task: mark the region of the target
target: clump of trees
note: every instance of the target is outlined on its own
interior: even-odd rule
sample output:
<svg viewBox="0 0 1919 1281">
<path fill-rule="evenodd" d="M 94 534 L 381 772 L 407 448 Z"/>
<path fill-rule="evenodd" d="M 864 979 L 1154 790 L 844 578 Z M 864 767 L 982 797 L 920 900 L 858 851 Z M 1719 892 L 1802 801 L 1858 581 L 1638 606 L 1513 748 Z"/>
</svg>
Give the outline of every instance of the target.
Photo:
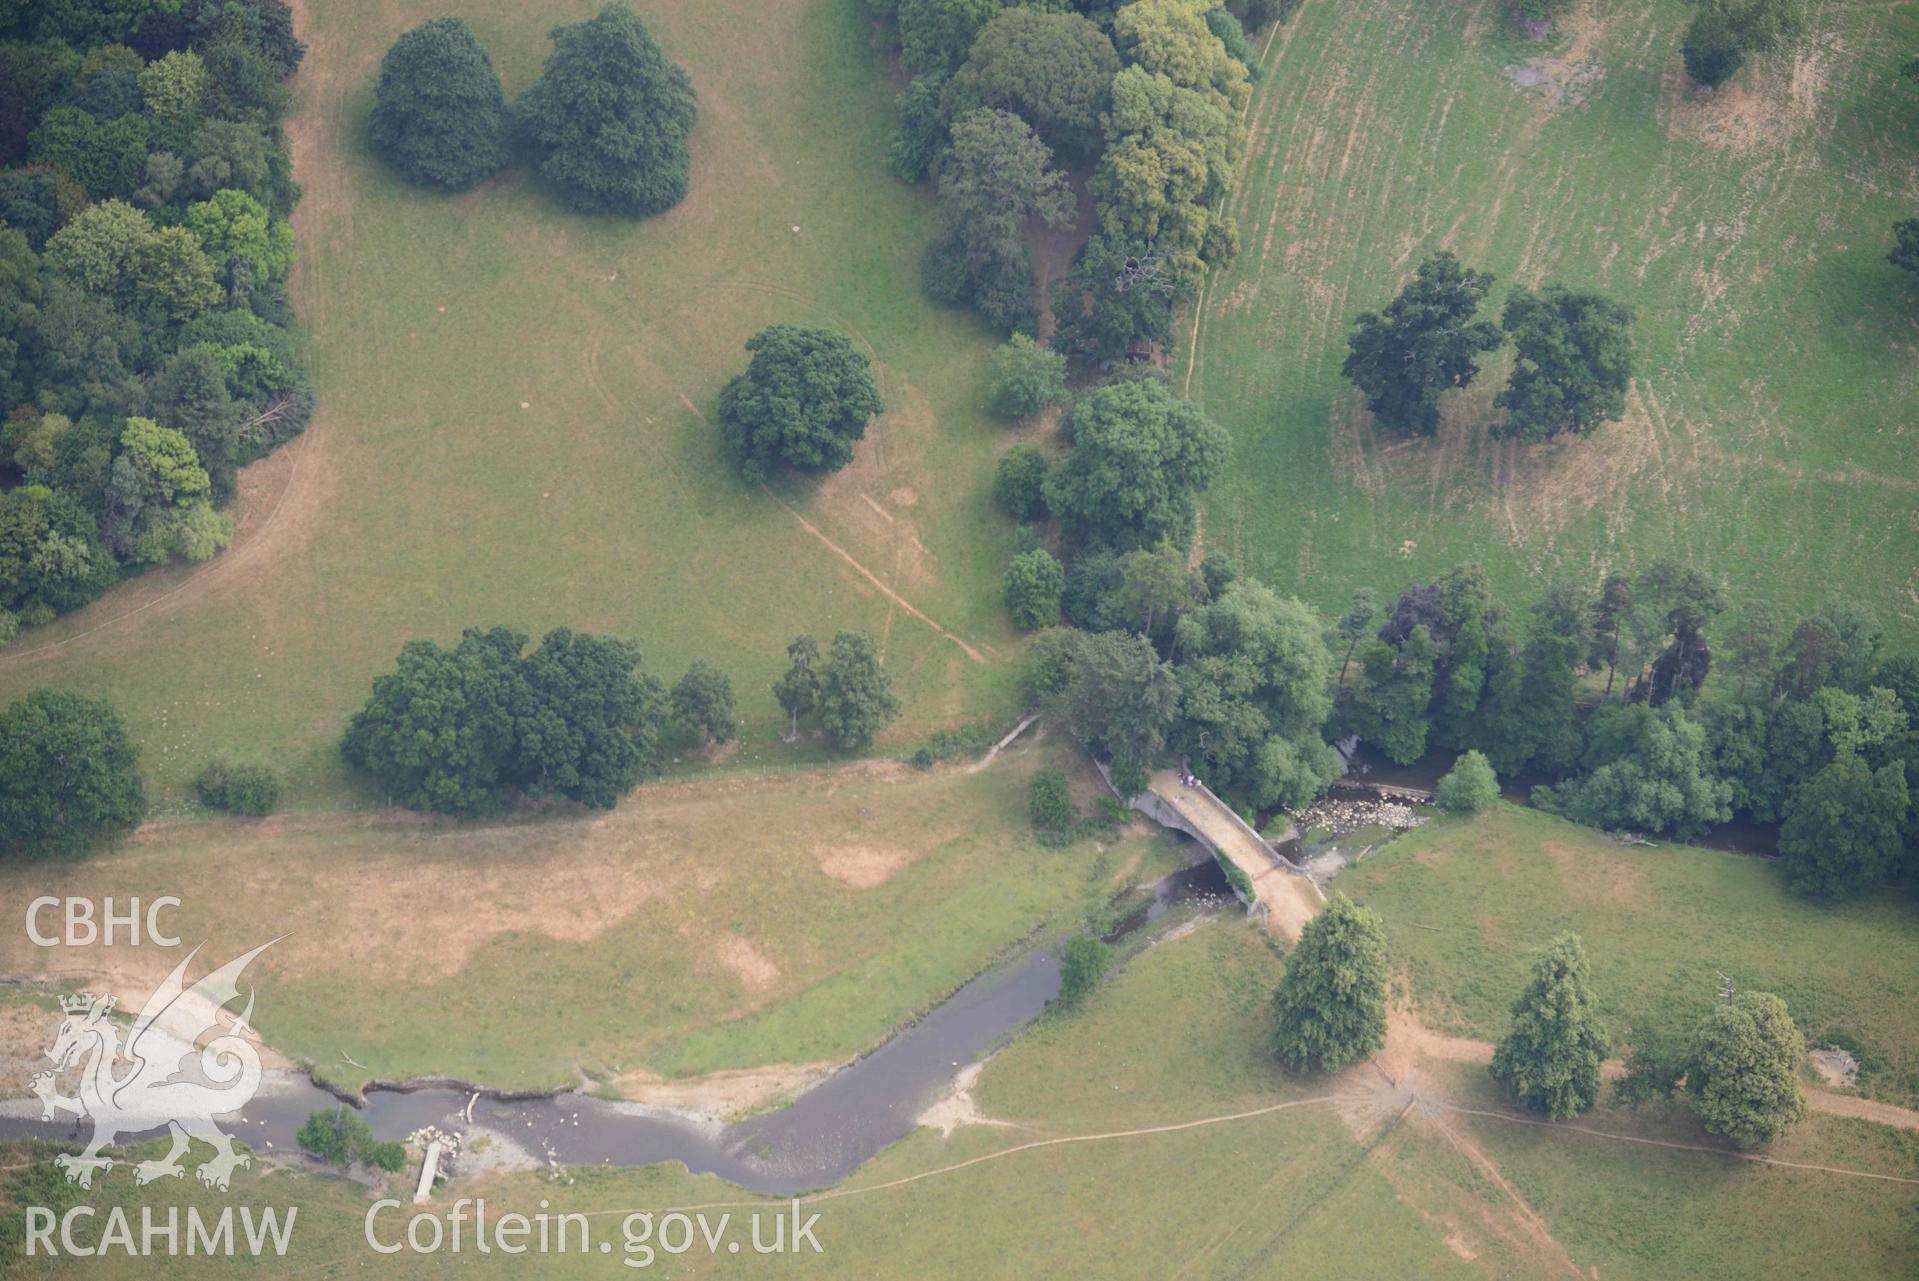
<svg viewBox="0 0 1919 1281">
<path fill-rule="evenodd" d="M 943 207 L 943 231 L 927 256 L 925 279 L 934 296 L 973 305 L 1000 327 L 1028 326 L 1040 309 L 1019 228 L 1025 216 L 1064 223 L 1075 203 L 1053 165 L 1091 172 L 1089 182 L 1099 228 L 1052 299 L 1062 350 L 1092 363 L 1118 359 L 1167 340 L 1173 306 L 1207 268 L 1225 263 L 1237 251 L 1238 231 L 1225 209 L 1242 160 L 1252 52 L 1240 22 L 1223 9 L 1167 0 L 1076 7 L 1076 12 L 982 0 L 900 0 L 879 7 L 895 11 L 903 63 L 916 75 L 899 100 L 899 126 L 889 155 L 893 169 L 909 182 L 936 176 Z M 1255 27 L 1276 16 L 1280 4 L 1257 0 L 1246 11 Z"/>
<path fill-rule="evenodd" d="M 691 83 L 684 70 L 670 60 L 623 0 L 611 0 L 594 18 L 555 27 L 551 34 L 554 47 L 541 76 L 516 103 L 522 134 L 540 174 L 570 208 L 583 213 L 646 217 L 664 212 L 683 200 L 689 185 L 690 157 L 686 141 L 698 114 Z"/>
<path fill-rule="evenodd" d="M 1182 547 L 1190 541 L 1198 500 L 1223 468 L 1230 441 L 1225 431 L 1193 405 L 1176 397 L 1163 383 L 1153 379 L 1139 379 L 1103 385 L 1074 405 L 1067 422 L 1074 449 L 1047 477 L 1044 488 L 1046 507 L 1072 541 L 1123 551 L 1169 541 Z"/>
<path fill-rule="evenodd" d="M 440 17 L 402 34 L 384 57 L 367 133 L 373 150 L 409 180 L 451 191 L 465 191 L 500 170 L 509 160 L 513 121 L 494 65 L 466 22 L 458 17 Z"/>
<path fill-rule="evenodd" d="M 1414 277 L 1382 312 L 1363 312 L 1355 322 L 1342 372 L 1364 393 L 1375 419 L 1396 430 L 1429 437 L 1438 431 L 1441 393 L 1469 386 L 1479 372 L 1479 358 L 1511 341 L 1517 353 L 1513 375 L 1495 403 L 1507 412 L 1497 431 L 1503 435 L 1535 443 L 1565 432 L 1584 434 L 1623 414 L 1632 371 L 1631 312 L 1601 296 L 1549 285 L 1539 292 L 1519 289 L 1509 298 L 1499 326 L 1475 317 L 1495 279 L 1489 274 L 1462 267 L 1450 252 L 1441 251 L 1422 261 Z"/>
<path fill-rule="evenodd" d="M 171 4 L 0 6 L 0 221 L 0 642 L 94 598 L 124 575 L 170 558 L 205 559 L 231 541 L 232 522 L 218 510 L 232 497 L 236 469 L 303 429 L 313 400 L 285 327 L 292 319 L 283 288 L 294 250 L 288 218 L 298 194 L 277 125 L 288 99 L 282 82 L 304 54 L 281 0 L 184 0 Z"/>
<path fill-rule="evenodd" d="M 717 405 L 721 442 L 746 480 L 760 482 L 779 467 L 812 473 L 837 471 L 851 461 L 855 442 L 863 438 L 869 422 L 884 410 L 867 361 L 844 336 L 825 329 L 776 324 L 749 339 L 745 348 L 752 355 L 747 369 L 724 385 Z"/>
<path fill-rule="evenodd" d="M 837 633 L 827 654 L 822 656 L 814 638 L 802 634 L 788 646 L 790 666 L 773 688 L 777 700 L 791 719 L 791 736 L 796 738 L 802 718 L 815 719 L 828 740 L 843 750 L 858 750 L 869 745 L 877 733 L 900 714 L 900 704 L 893 694 L 873 636 L 866 631 L 844 631 Z"/>
<path fill-rule="evenodd" d="M 357 1163 L 388 1172 L 398 1172 L 406 1166 L 405 1145 L 398 1141 L 382 1141 L 375 1139 L 368 1124 L 351 1109 L 341 1106 L 312 1113 L 296 1132 L 296 1140 L 304 1151 L 324 1163 L 344 1168 Z"/>
<path fill-rule="evenodd" d="M 640 650 L 630 642 L 559 629 L 549 632 L 533 652 L 525 653 L 528 637 L 505 628 L 467 630 L 452 650 L 428 640 L 407 643 L 394 672 L 375 679 L 370 700 L 351 720 L 341 747 L 347 763 L 381 781 L 391 799 L 404 807 L 466 816 L 495 812 L 510 795 L 557 796 L 594 808 L 608 809 L 637 783 L 641 773 L 654 759 L 668 699 L 660 680 L 640 670 Z"/>
<path fill-rule="evenodd" d="M 12 858 L 34 858 L 73 852 L 137 826 L 147 813 L 147 799 L 137 767 L 138 756 L 115 709 L 108 703 L 71 692 L 43 689 L 30 693 L 0 713 L 0 855 Z"/>
<path fill-rule="evenodd" d="M 684 741 L 698 749 L 728 743 L 737 735 L 737 720 L 734 693 L 730 679 L 722 672 L 703 660 L 695 660 L 672 690 L 670 697 L 670 719 L 674 728 Z"/>
<path fill-rule="evenodd" d="M 1275 1018 L 1274 1052 L 1292 1072 L 1334 1071 L 1376 1053 L 1385 1044 L 1387 968 L 1383 928 L 1376 914 L 1335 892 L 1322 910 L 1303 929 L 1299 943 L 1287 958 L 1285 973 L 1272 1001 Z"/>
</svg>

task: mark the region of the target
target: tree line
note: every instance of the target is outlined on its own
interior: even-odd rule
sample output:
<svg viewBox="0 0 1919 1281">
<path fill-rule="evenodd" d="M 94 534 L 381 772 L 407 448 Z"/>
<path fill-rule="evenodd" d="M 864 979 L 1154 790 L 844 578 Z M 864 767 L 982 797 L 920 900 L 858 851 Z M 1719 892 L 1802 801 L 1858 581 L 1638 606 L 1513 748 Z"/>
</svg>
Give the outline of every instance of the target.
<svg viewBox="0 0 1919 1281">
<path fill-rule="evenodd" d="M 231 542 L 233 522 L 221 509 L 234 492 L 236 468 L 303 430 L 313 398 L 285 327 L 292 320 L 284 286 L 294 251 L 288 217 L 298 196 L 278 124 L 289 99 L 283 83 L 304 55 L 282 0 L 133 0 L 105 5 L 62 3 L 0 6 L 0 465 L 0 642 L 94 598 L 123 576 L 170 559 L 204 560 Z"/>
</svg>

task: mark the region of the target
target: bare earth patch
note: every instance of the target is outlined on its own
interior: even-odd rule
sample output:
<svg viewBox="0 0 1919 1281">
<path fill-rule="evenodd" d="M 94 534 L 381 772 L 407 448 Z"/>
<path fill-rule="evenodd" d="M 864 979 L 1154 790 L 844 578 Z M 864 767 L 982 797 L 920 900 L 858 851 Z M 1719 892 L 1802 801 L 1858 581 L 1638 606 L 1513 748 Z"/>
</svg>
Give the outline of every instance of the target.
<svg viewBox="0 0 1919 1281">
<path fill-rule="evenodd" d="M 777 983 L 781 975 L 780 969 L 749 939 L 735 935 L 724 937 L 714 942 L 709 950 L 713 959 L 733 974 L 751 991 L 762 991 Z"/>
<path fill-rule="evenodd" d="M 815 857 L 822 872 L 856 889 L 871 889 L 886 883 L 898 871 L 912 861 L 913 852 L 900 847 L 861 845 L 835 845 L 816 848 Z"/>
</svg>

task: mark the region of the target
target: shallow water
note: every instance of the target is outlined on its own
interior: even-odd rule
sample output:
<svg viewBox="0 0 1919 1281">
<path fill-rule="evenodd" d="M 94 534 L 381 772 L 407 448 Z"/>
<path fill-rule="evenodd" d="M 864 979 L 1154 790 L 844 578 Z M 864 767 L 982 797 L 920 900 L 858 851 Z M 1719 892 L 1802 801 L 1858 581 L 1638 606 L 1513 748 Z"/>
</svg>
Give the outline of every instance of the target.
<svg viewBox="0 0 1919 1281">
<path fill-rule="evenodd" d="M 753 1192 L 794 1194 L 838 1182 L 885 1147 L 909 1135 L 919 1115 L 946 1092 L 960 1069 L 984 1056 L 1040 1014 L 1059 989 L 1056 949 L 1047 945 L 979 976 L 892 1039 L 775 1111 L 726 1124 L 568 1092 L 548 1098 L 510 1099 L 483 1096 L 473 1103 L 473 1126 L 502 1133 L 534 1156 L 569 1165 L 641 1166 L 677 1160 L 696 1173 L 715 1173 Z M 275 1073 L 238 1117 L 221 1118 L 227 1132 L 259 1151 L 296 1149 L 295 1132 L 310 1113 L 338 1105 L 338 1099 L 300 1075 Z M 360 1113 L 380 1139 L 398 1139 L 429 1124 L 451 1134 L 465 1130 L 470 1090 L 427 1088 L 411 1091 L 371 1090 Z M 1152 898 L 1108 936 L 1116 940 L 1151 926 L 1176 904 L 1191 903 L 1211 912 L 1234 900 L 1216 864 L 1207 858 L 1154 884 Z M 0 1136 L 84 1140 L 91 1128 L 37 1120 L 39 1103 L 32 1099 L 0 1102 Z M 204 1160 L 204 1148 L 189 1159 Z"/>
</svg>

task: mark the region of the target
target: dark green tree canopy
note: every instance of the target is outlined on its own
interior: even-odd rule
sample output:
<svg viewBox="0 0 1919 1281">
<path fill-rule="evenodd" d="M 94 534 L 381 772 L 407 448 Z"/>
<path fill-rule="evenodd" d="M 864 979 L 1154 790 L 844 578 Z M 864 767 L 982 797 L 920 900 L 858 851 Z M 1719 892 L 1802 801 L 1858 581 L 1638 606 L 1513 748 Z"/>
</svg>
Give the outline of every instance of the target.
<svg viewBox="0 0 1919 1281">
<path fill-rule="evenodd" d="M 1740 69 L 1748 56 L 1770 53 L 1804 32 L 1806 23 L 1803 0 L 1696 0 L 1699 11 L 1683 36 L 1682 55 L 1687 73 L 1696 83 L 1712 88 L 1726 81 Z"/>
<path fill-rule="evenodd" d="M 737 731 L 737 716 L 732 685 L 726 674 L 703 660 L 694 660 L 671 693 L 671 719 L 676 730 L 695 747 L 732 741 Z"/>
<path fill-rule="evenodd" d="M 1715 773 L 1705 727 L 1676 704 L 1653 710 L 1642 705 L 1601 707 L 1589 720 L 1583 777 L 1557 787 L 1535 789 L 1533 797 L 1540 806 L 1591 826 L 1668 834 L 1685 841 L 1730 818 L 1732 787 Z"/>
<path fill-rule="evenodd" d="M 638 671 L 639 650 L 628 642 L 556 629 L 530 655 L 521 656 L 528 638 L 504 627 L 485 632 L 470 628 L 451 651 L 431 641 L 412 641 L 402 650 L 397 671 L 376 679 L 369 702 L 350 722 L 342 747 L 347 762 L 378 777 L 394 800 L 409 808 L 470 815 L 491 812 L 513 790 L 532 796 L 556 795 L 597 808 L 609 808 L 637 783 L 641 769 L 653 759 L 666 699 L 658 679 Z"/>
<path fill-rule="evenodd" d="M 1019 5 L 1003 9 L 989 20 L 972 44 L 965 62 L 946 85 L 944 103 L 947 119 L 956 119 L 981 106 L 1017 113 L 1069 164 L 1085 163 L 1097 153 L 1101 137 L 1100 118 L 1110 104 L 1113 79 L 1121 65 L 1109 36 L 1081 14 L 1052 12 Z"/>
<path fill-rule="evenodd" d="M 64 691 L 41 689 L 27 695 L 0 713 L 0 856 L 36 857 L 79 850 L 96 840 L 136 826 L 147 814 L 147 801 L 137 770 L 137 754 L 116 711 L 107 702 Z"/>
<path fill-rule="evenodd" d="M 902 60 L 908 68 L 917 73 L 951 71 L 965 59 L 975 38 L 1004 4 L 1004 0 L 897 0 L 897 14 Z"/>
<path fill-rule="evenodd" d="M 1047 407 L 1064 403 L 1069 397 L 1066 382 L 1066 360 L 1059 352 L 1040 345 L 1025 333 L 1015 333 L 992 357 L 987 408 L 998 417 L 1010 420 L 1024 419 Z"/>
<path fill-rule="evenodd" d="M 1806 1104 L 1797 1079 L 1806 1046 L 1782 999 L 1768 992 L 1742 992 L 1731 1002 L 1717 1006 L 1698 1024 L 1685 1082 L 1703 1126 L 1710 1132 L 1726 1136 L 1742 1148 L 1758 1148 L 1772 1141 L 1805 1115 Z"/>
<path fill-rule="evenodd" d="M 1042 633 L 1036 643 L 1032 683 L 1048 711 L 1073 739 L 1096 755 L 1122 766 L 1145 767 L 1163 750 L 1178 707 L 1179 685 L 1172 666 L 1161 659 L 1147 638 L 1120 632 L 1087 633 L 1062 629 Z"/>
<path fill-rule="evenodd" d="M 1012 328 L 1033 316 L 1033 275 L 1021 228 L 1033 216 L 1054 227 L 1070 221 L 1074 200 L 1063 175 L 1051 168 L 1051 151 L 1016 114 L 983 107 L 962 116 L 953 126 L 951 145 L 939 167 L 940 230 L 923 259 L 922 276 L 929 293 L 942 302 L 973 304 L 997 327 Z"/>
<path fill-rule="evenodd" d="M 880 659 L 878 642 L 866 631 L 844 631 L 836 634 L 821 674 L 817 706 L 820 722 L 830 740 L 845 751 L 868 747 L 875 735 L 900 714 L 900 704 L 890 691 L 890 683 Z"/>
<path fill-rule="evenodd" d="M 1052 304 L 1057 325 L 1054 347 L 1088 366 L 1120 359 L 1137 349 L 1170 343 L 1173 307 L 1191 296 L 1193 284 L 1190 276 L 1172 269 L 1160 252 L 1103 230 L 1093 235 L 1081 252 L 1070 273 L 1053 284 Z"/>
<path fill-rule="evenodd" d="M 1399 646 L 1377 639 L 1362 652 L 1363 682 L 1348 689 L 1341 711 L 1344 726 L 1399 764 L 1410 764 L 1424 754 L 1430 729 L 1429 707 L 1431 703 L 1438 649 L 1427 627 L 1420 623 Z"/>
<path fill-rule="evenodd" d="M 1274 1049 L 1281 1062 L 1292 1071 L 1335 1071 L 1377 1052 L 1385 1043 L 1387 966 L 1384 931 L 1376 914 L 1335 892 L 1321 911 L 1303 928 L 1299 943 L 1288 957 L 1285 973 L 1272 1001 L 1276 1021 Z"/>
<path fill-rule="evenodd" d="M 1477 357 L 1502 345 L 1499 327 L 1473 318 L 1495 279 L 1489 274 L 1463 268 L 1450 252 L 1441 251 L 1424 260 L 1414 277 L 1382 313 L 1366 312 L 1357 318 L 1342 373 L 1365 393 L 1370 410 L 1385 426 L 1422 435 L 1433 435 L 1439 424 L 1438 397 L 1443 390 L 1466 387 L 1478 373 Z"/>
<path fill-rule="evenodd" d="M 614 213 L 640 218 L 664 212 L 686 196 L 691 159 L 685 142 L 697 116 L 694 95 L 687 73 L 669 60 L 632 11 L 620 0 L 611 0 L 595 18 L 553 28 L 554 49 L 539 80 L 519 99 L 518 112 L 527 140 L 538 156 L 538 169 L 571 208 L 583 213 Z"/>
<path fill-rule="evenodd" d="M 1058 621 L 1065 576 L 1059 561 L 1043 548 L 1036 548 L 1013 558 L 1003 580 L 1003 599 L 1015 625 L 1023 630 L 1032 630 L 1052 625 Z"/>
<path fill-rule="evenodd" d="M 1516 347 L 1516 364 L 1512 379 L 1495 402 L 1509 411 L 1501 434 L 1529 441 L 1542 441 L 1562 432 L 1585 433 L 1623 414 L 1632 371 L 1631 311 L 1599 295 L 1575 292 L 1550 284 L 1538 293 L 1518 289 L 1507 302 L 1501 322 Z"/>
<path fill-rule="evenodd" d="M 1168 542 L 1184 547 L 1191 539 L 1198 499 L 1222 470 L 1230 443 L 1227 433 L 1195 406 L 1178 398 L 1157 380 L 1142 379 L 1105 385 L 1078 402 L 1069 418 L 1074 447 L 1069 457 L 1050 474 L 1046 483 L 1046 505 L 1074 542 L 1123 550 Z"/>
<path fill-rule="evenodd" d="M 1887 879 L 1899 865 L 1910 801 L 1904 763 L 1896 760 L 1875 771 L 1857 755 L 1847 751 L 1790 794 L 1778 843 L 1790 886 L 1799 893 L 1830 898 L 1845 897 Z"/>
<path fill-rule="evenodd" d="M 1044 453 L 1033 445 L 1019 445 L 1000 458 L 996 469 L 992 492 L 995 504 L 1008 515 L 1019 521 L 1033 520 L 1045 516 L 1044 482 L 1050 467 Z"/>
<path fill-rule="evenodd" d="M 1919 218 L 1907 218 L 1893 225 L 1894 245 L 1888 255 L 1888 260 L 1892 265 L 1915 275 L 1919 275 Z"/>
<path fill-rule="evenodd" d="M 1599 1096 L 1602 1064 L 1608 1051 L 1608 1040 L 1596 1020 L 1590 991 L 1587 961 L 1579 937 L 1570 933 L 1559 936 L 1535 962 L 1529 984 L 1511 1007 L 1513 1026 L 1496 1049 L 1490 1072 L 1515 1104 L 1556 1120 L 1570 1118 L 1591 1108 Z"/>
<path fill-rule="evenodd" d="M 805 472 L 834 472 L 852 460 L 853 444 L 864 436 L 869 421 L 884 409 L 865 356 L 856 351 L 848 339 L 830 330 L 775 324 L 748 341 L 745 348 L 753 356 L 746 371 L 727 382 L 719 397 L 718 416 L 722 442 L 748 480 L 759 481 L 781 465 Z"/>
<path fill-rule="evenodd" d="M 412 181 L 455 191 L 467 189 L 498 171 L 508 160 L 512 122 L 496 70 L 464 19 L 443 16 L 402 34 L 384 57 L 374 107 L 369 120 L 369 139 L 374 151 Z"/>
</svg>

